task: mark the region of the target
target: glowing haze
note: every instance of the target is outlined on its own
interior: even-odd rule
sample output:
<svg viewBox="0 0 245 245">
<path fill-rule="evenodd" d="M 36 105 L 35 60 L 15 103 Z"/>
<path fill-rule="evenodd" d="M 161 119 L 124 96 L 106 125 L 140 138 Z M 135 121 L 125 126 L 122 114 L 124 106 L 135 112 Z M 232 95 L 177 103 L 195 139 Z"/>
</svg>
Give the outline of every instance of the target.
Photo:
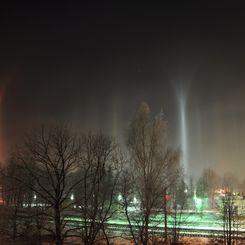
<svg viewBox="0 0 245 245">
<path fill-rule="evenodd" d="M 15 5 L 6 2 L 1 15 L 0 64 L 0 88 L 2 97 L 4 83 L 11 80 L 4 92 L 0 107 L 0 151 L 1 157 L 11 149 L 11 145 L 21 141 L 24 133 L 37 124 L 45 122 L 60 122 L 71 123 L 76 130 L 99 129 L 108 134 L 119 137 L 120 142 L 124 142 L 126 129 L 132 116 L 142 101 L 147 101 L 154 115 L 162 109 L 169 123 L 169 143 L 182 149 L 182 160 L 185 167 L 187 176 L 198 176 L 203 168 L 212 167 L 221 174 L 230 170 L 240 177 L 244 177 L 245 141 L 245 47 L 244 9 L 233 5 L 232 0 L 217 4 L 205 2 L 205 6 L 198 1 L 177 1 L 160 1 L 156 4 L 126 5 L 117 1 L 112 6 L 101 1 L 98 5 L 91 1 L 82 1 L 72 4 L 59 2 L 59 4 L 42 2 L 22 3 Z M 189 85 L 185 81 L 192 81 Z"/>
</svg>

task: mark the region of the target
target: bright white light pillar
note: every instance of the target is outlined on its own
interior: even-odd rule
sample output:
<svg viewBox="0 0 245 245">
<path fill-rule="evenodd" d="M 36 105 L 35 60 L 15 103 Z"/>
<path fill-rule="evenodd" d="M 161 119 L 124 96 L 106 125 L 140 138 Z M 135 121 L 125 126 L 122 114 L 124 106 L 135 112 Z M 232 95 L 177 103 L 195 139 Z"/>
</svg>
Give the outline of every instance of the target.
<svg viewBox="0 0 245 245">
<path fill-rule="evenodd" d="M 182 161 L 185 173 L 186 174 L 188 175 L 188 170 L 189 172 L 188 165 L 188 140 L 187 136 L 188 132 L 187 128 L 186 111 L 186 97 L 182 94 L 181 93 L 179 98 L 180 116 L 180 131 L 181 145 L 182 157 Z"/>
</svg>

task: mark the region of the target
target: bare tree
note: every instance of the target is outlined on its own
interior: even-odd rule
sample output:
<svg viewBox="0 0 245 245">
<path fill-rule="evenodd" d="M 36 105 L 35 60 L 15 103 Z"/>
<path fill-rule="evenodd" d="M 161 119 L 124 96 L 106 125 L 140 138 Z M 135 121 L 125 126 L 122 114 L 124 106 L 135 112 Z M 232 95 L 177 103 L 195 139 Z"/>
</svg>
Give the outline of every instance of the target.
<svg viewBox="0 0 245 245">
<path fill-rule="evenodd" d="M 181 175 L 171 187 L 171 205 L 169 215 L 170 220 L 169 223 L 171 232 L 170 239 L 170 244 L 181 244 L 179 243 L 180 237 L 180 235 L 183 235 L 183 231 L 182 226 L 185 226 L 189 224 L 189 222 L 191 214 L 184 212 L 187 210 L 188 204 L 188 196 L 187 187 L 182 176 Z"/>
<path fill-rule="evenodd" d="M 240 188 L 238 188 L 239 184 L 239 180 L 238 179 L 234 174 L 230 172 L 226 172 L 225 174 L 224 172 L 223 181 L 223 187 L 226 191 L 227 192 L 231 192 L 236 191 Z"/>
<path fill-rule="evenodd" d="M 223 241 L 225 245 L 228 245 L 235 244 L 235 240 L 236 242 L 238 238 L 238 230 L 240 227 L 239 217 L 237 212 L 237 208 L 234 202 L 235 200 L 235 196 L 231 194 L 233 193 L 228 192 L 222 197 L 220 206 L 221 212 L 221 221 L 223 225 Z"/>
<path fill-rule="evenodd" d="M 30 191 L 23 183 L 24 180 L 28 180 L 30 185 L 33 183 L 31 179 L 27 178 L 27 174 L 20 165 L 12 158 L 6 165 L 1 168 L 2 192 L 4 203 L 5 204 L 2 208 L 2 216 L 1 214 L 2 222 L 1 229 L 4 234 L 8 236 L 8 233 L 13 240 L 23 235 L 24 226 L 22 221 L 23 217 L 23 206 L 28 206 L 28 210 L 31 206 L 32 194 Z M 26 220 L 25 224 L 27 224 L 27 220 L 30 220 L 27 214 L 26 216 Z M 23 181 L 21 182 L 18 180 L 20 179 Z"/>
<path fill-rule="evenodd" d="M 124 198 L 125 211 L 129 224 L 137 225 L 137 229 L 131 229 L 131 231 L 135 244 L 148 244 L 149 240 L 153 238 L 149 231 L 154 217 L 162 211 L 163 201 L 169 187 L 179 173 L 178 162 L 179 156 L 179 152 L 171 149 L 167 145 L 167 124 L 163 117 L 162 113 L 158 114 L 155 118 L 151 119 L 150 110 L 146 103 L 142 103 L 138 111 L 132 121 L 129 128 L 127 140 L 127 144 L 130 155 L 130 164 L 128 173 L 132 174 L 131 178 L 134 192 L 134 197 L 126 196 Z M 133 197 L 135 198 L 133 202 L 139 207 L 136 210 L 138 216 L 131 215 L 128 208 Z M 165 223 L 165 238 L 167 238 L 167 217 Z M 125 185 L 128 182 L 124 181 Z M 131 193 L 124 193 L 125 195 Z"/>
<path fill-rule="evenodd" d="M 214 199 L 215 189 L 217 189 L 221 187 L 221 179 L 218 175 L 213 169 L 209 168 L 208 169 L 204 169 L 197 183 L 197 188 L 196 193 L 198 197 L 203 198 L 209 198 L 209 199 L 211 202 L 211 208 L 214 208 L 215 206 Z"/>
<path fill-rule="evenodd" d="M 109 238 L 106 232 L 106 222 L 116 211 L 115 201 L 117 180 L 118 180 L 119 168 L 115 150 L 115 145 L 110 138 L 100 133 L 94 134 L 90 133 L 82 137 L 81 144 L 81 168 L 78 173 L 82 178 L 83 181 L 77 186 L 75 194 L 77 206 L 79 207 L 83 225 L 81 229 L 81 236 L 83 243 L 87 245 L 92 244 L 101 239 L 105 239 L 109 245 Z"/>
<path fill-rule="evenodd" d="M 35 181 L 35 185 L 31 185 L 26 181 L 22 182 L 31 190 L 46 204 L 46 209 L 41 213 L 53 222 L 47 222 L 45 229 L 53 235 L 56 245 L 62 245 L 64 239 L 70 232 L 66 225 L 67 223 L 63 214 L 66 209 L 70 207 L 71 203 L 69 201 L 70 196 L 73 189 L 81 181 L 74 178 L 74 172 L 77 171 L 79 165 L 80 149 L 79 142 L 71 133 L 67 127 L 53 126 L 47 128 L 44 127 L 31 133 L 25 140 L 24 146 L 17 155 L 19 161 L 20 160 L 24 169 L 28 172 L 29 177 Z"/>
</svg>

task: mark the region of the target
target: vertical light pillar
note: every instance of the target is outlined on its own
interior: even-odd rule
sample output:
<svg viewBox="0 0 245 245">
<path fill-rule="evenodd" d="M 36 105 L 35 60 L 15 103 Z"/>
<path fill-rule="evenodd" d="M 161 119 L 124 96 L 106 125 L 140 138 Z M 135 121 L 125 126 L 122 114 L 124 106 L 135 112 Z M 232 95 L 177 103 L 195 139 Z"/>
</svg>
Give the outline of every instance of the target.
<svg viewBox="0 0 245 245">
<path fill-rule="evenodd" d="M 181 143 L 182 157 L 182 161 L 184 168 L 186 174 L 188 174 L 189 169 L 188 168 L 188 141 L 187 137 L 188 133 L 187 125 L 186 112 L 186 99 L 183 94 L 181 94 L 179 100 L 180 106 L 179 104 L 180 110 L 180 135 Z"/>
</svg>

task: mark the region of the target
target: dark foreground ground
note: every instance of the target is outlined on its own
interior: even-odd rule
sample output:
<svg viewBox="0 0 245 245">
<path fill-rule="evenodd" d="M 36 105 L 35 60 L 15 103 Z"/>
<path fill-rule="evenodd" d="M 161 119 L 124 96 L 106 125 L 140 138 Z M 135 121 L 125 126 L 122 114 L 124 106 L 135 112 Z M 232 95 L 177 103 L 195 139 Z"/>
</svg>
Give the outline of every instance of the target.
<svg viewBox="0 0 245 245">
<path fill-rule="evenodd" d="M 182 239 L 180 244 L 183 245 L 220 245 L 224 243 L 212 239 L 204 238 L 187 238 L 187 237 Z M 29 242 L 28 243 L 23 241 L 13 241 L 5 239 L 0 239 L 0 245 L 36 245 L 35 241 Z M 119 240 L 117 241 L 113 241 L 115 242 L 111 244 L 120 245 L 132 245 L 133 243 L 128 242 L 124 240 Z M 81 242 L 76 240 L 71 240 L 73 241 L 66 241 L 64 245 L 81 245 Z M 45 242 L 43 242 L 42 245 L 54 245 L 53 243 Z M 244 241 L 238 241 L 237 245 L 241 245 L 244 244 Z M 103 245 L 107 243 L 105 243 L 100 243 L 100 245 Z"/>
</svg>

